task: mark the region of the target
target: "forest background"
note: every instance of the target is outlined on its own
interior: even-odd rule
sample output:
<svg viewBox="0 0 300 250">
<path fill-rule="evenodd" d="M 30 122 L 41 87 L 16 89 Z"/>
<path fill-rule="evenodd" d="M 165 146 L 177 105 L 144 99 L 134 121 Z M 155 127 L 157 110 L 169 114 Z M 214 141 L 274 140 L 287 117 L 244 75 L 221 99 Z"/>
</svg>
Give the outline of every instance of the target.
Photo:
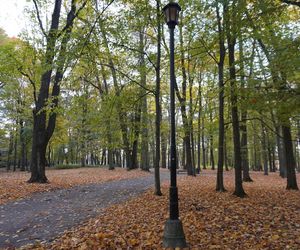
<svg viewBox="0 0 300 250">
<path fill-rule="evenodd" d="M 168 1 L 121 0 L 117 1 L 58 0 L 52 1 L 33 0 L 25 11 L 31 26 L 18 38 L 8 37 L 2 29 L 0 36 L 0 80 L 1 126 L 0 131 L 1 163 L 8 170 L 31 170 L 30 182 L 48 182 L 45 172 L 46 167 L 106 165 L 111 169 L 122 167 L 129 169 L 141 168 L 146 171 L 153 167 L 158 171 L 159 167 L 169 167 L 169 56 L 167 28 L 160 10 Z M 270 1 L 222 0 L 216 1 L 178 1 L 182 8 L 179 25 L 176 34 L 176 51 L 177 141 L 178 165 L 187 170 L 188 175 L 193 175 L 205 168 L 218 169 L 217 189 L 223 191 L 223 169 L 235 168 L 235 195 L 244 196 L 242 181 L 251 181 L 249 170 L 263 170 L 266 175 L 279 169 L 281 177 L 287 177 L 287 189 L 297 189 L 295 170 L 300 170 L 300 157 L 299 80 L 300 74 L 299 5 L 298 1 Z M 156 192 L 159 193 L 159 179 L 156 177 Z"/>
</svg>

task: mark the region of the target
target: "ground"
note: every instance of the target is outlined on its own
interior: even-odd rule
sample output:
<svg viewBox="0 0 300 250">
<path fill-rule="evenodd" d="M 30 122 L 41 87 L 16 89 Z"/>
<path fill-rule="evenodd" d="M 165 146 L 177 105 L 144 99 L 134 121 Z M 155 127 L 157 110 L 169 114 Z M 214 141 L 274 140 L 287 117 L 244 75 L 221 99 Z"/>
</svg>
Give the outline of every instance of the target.
<svg viewBox="0 0 300 250">
<path fill-rule="evenodd" d="M 149 174 L 145 176 L 119 180 L 110 181 L 103 183 L 84 184 L 65 189 L 57 189 L 50 192 L 42 192 L 32 194 L 28 197 L 0 205 L 0 249 L 14 249 L 25 245 L 32 244 L 38 241 L 44 244 L 48 244 L 58 237 L 71 228 L 77 226 L 91 218 L 99 216 L 105 209 L 114 204 L 119 204 L 127 200 L 144 192 L 153 185 L 153 175 Z M 161 178 L 164 179 L 168 178 L 168 173 L 162 173 Z"/>
<path fill-rule="evenodd" d="M 228 190 L 225 194 L 215 192 L 215 171 L 206 171 L 202 176 L 194 177 L 184 177 L 179 179 L 180 213 L 184 228 L 187 241 L 191 249 L 300 249 L 300 191 L 285 191 L 286 180 L 279 177 L 277 172 L 266 177 L 261 173 L 251 173 L 251 177 L 255 179 L 253 183 L 244 183 L 245 190 L 249 197 L 241 199 L 231 195 L 234 189 L 233 182 L 234 177 L 233 172 L 225 173 L 225 185 Z M 167 184 L 163 184 L 163 197 L 154 197 L 152 189 L 140 196 L 121 204 L 115 205 L 105 210 L 103 214 L 92 219 L 80 226 L 68 231 L 61 237 L 51 244 L 38 247 L 49 249 L 162 249 L 162 238 L 164 223 L 168 216 L 168 193 Z M 298 174 L 298 184 L 300 179 L 300 175 Z"/>
<path fill-rule="evenodd" d="M 6 172 L 3 168 L 0 173 L 0 205 L 10 201 L 16 200 L 22 198 L 27 197 L 32 194 L 38 192 L 43 192 L 50 191 L 55 189 L 64 188 L 68 188 L 73 187 L 78 185 L 94 183 L 103 183 L 108 181 L 125 179 L 146 176 L 148 173 L 138 170 L 127 171 L 126 169 L 122 169 L 118 168 L 114 170 L 109 170 L 106 168 L 81 168 L 77 169 L 68 169 L 62 170 L 50 169 L 46 171 L 46 175 L 49 181 L 49 184 L 29 184 L 26 182 L 30 177 L 30 173 L 26 172 Z"/>
<path fill-rule="evenodd" d="M 223 193 L 215 193 L 216 172 L 207 170 L 196 177 L 189 177 L 183 176 L 178 179 L 180 206 L 180 217 L 183 223 L 185 233 L 190 249 L 300 249 L 300 191 L 286 191 L 286 179 L 279 178 L 278 173 L 272 173 L 268 176 L 264 176 L 262 172 L 251 172 L 251 176 L 254 182 L 250 183 L 244 183 L 244 188 L 248 196 L 242 199 L 232 195 L 234 188 L 234 171 L 225 172 L 225 186 L 229 192 Z M 162 184 L 163 196 L 159 197 L 153 195 L 152 189 L 136 197 L 131 198 L 124 202 L 107 207 L 99 214 L 65 232 L 55 240 L 49 243 L 23 247 L 23 249 L 129 249 L 162 249 L 162 239 L 164 224 L 168 216 L 168 182 Z M 300 177 L 298 173 L 297 179 L 300 188 Z"/>
</svg>

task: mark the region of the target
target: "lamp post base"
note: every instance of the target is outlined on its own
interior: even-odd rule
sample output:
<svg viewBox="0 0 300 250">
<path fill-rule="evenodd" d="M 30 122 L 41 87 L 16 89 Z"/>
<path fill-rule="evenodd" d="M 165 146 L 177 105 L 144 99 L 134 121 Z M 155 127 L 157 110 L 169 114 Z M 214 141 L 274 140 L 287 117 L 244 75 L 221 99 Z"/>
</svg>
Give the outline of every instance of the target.
<svg viewBox="0 0 300 250">
<path fill-rule="evenodd" d="M 167 247 L 174 248 L 178 247 L 182 248 L 187 247 L 187 246 L 183 229 L 182 223 L 179 219 L 175 220 L 168 219 L 165 224 L 163 240 L 163 247 L 169 248 Z"/>
</svg>

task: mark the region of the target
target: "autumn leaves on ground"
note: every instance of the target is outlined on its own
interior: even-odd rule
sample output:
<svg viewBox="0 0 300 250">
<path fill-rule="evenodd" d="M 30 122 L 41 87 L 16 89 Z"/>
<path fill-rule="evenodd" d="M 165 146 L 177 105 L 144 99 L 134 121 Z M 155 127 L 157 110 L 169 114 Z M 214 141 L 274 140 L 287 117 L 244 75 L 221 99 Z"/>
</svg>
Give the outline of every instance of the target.
<svg viewBox="0 0 300 250">
<path fill-rule="evenodd" d="M 254 183 L 244 183 L 245 191 L 249 194 L 247 198 L 242 199 L 232 196 L 234 175 L 232 171 L 225 173 L 225 183 L 228 193 L 215 193 L 215 178 L 216 172 L 208 170 L 196 177 L 179 177 L 180 215 L 183 223 L 186 236 L 190 249 L 300 249 L 300 191 L 285 191 L 286 180 L 279 177 L 277 173 L 272 173 L 268 176 L 264 176 L 262 172 L 251 172 Z M 79 226 L 68 231 L 61 237 L 57 239 L 50 245 L 43 246 L 38 244 L 27 248 L 50 249 L 162 249 L 162 239 L 164 223 L 168 216 L 168 183 L 164 182 L 163 187 L 163 196 L 159 197 L 153 195 L 152 189 L 140 196 L 123 203 L 108 208 L 100 215 Z M 129 172 L 121 170 L 109 171 L 102 169 L 79 169 L 75 170 L 65 170 L 49 171 L 48 175 L 53 184 L 43 185 L 50 188 L 75 186 L 84 183 L 91 183 L 123 178 L 136 177 L 146 174 L 140 171 Z M 26 190 L 31 187 L 36 190 L 35 185 L 25 183 L 25 174 L 8 174 L 9 179 L 8 183 L 12 183 L 13 177 L 18 176 L 14 182 L 16 189 L 11 189 L 11 193 L 21 189 Z M 16 187 L 21 184 L 22 188 Z M 298 173 L 298 183 L 300 178 Z M 3 196 L 3 186 L 1 190 Z"/>
<path fill-rule="evenodd" d="M 26 172 L 4 172 L 4 171 L 0 173 L 0 205 L 5 203 L 8 201 L 26 197 L 36 192 L 42 192 L 49 191 L 60 188 L 69 188 L 77 185 L 93 183 L 101 183 L 114 180 L 118 180 L 130 178 L 135 178 L 146 175 L 147 173 L 138 170 L 134 170 L 129 172 L 124 169 L 119 169 L 115 171 L 111 171 L 105 168 L 78 168 L 80 169 L 52 170 L 52 169 L 47 171 L 47 176 L 51 183 L 43 184 L 29 184 L 26 182 L 30 177 L 30 173 Z"/>
</svg>

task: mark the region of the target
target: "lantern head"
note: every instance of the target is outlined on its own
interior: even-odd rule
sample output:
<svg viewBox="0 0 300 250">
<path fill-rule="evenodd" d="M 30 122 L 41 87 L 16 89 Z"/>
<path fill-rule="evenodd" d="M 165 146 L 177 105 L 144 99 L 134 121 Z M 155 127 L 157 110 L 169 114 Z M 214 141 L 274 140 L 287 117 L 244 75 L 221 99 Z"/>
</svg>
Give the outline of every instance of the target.
<svg viewBox="0 0 300 250">
<path fill-rule="evenodd" d="M 179 14 L 180 10 L 181 12 L 181 8 L 178 3 L 170 2 L 170 3 L 166 5 L 163 9 L 164 14 L 165 16 L 165 20 L 168 26 L 170 27 L 174 27 L 178 24 Z"/>
</svg>

